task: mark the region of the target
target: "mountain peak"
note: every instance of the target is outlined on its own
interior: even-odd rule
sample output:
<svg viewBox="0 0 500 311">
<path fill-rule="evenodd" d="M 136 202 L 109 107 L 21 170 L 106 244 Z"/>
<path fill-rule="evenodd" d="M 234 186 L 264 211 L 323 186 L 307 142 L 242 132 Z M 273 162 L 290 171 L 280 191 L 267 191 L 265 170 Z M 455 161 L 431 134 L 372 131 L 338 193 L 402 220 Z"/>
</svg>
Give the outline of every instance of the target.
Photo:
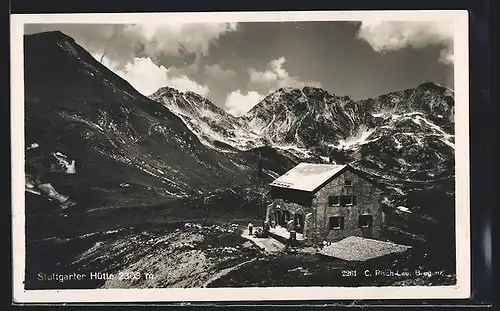
<svg viewBox="0 0 500 311">
<path fill-rule="evenodd" d="M 207 100 L 207 99 L 198 93 L 189 90 L 183 93 L 186 94 L 184 95 L 195 98 L 199 100 L 203 100 L 203 101 Z"/>
<path fill-rule="evenodd" d="M 45 55 L 44 58 L 51 57 L 59 60 L 63 57 L 67 57 L 75 59 L 83 58 L 89 63 L 89 58 L 93 59 L 95 58 L 82 47 L 71 37 L 60 31 L 48 31 L 32 34 L 24 35 L 25 48 L 30 50 L 37 49 L 40 55 Z M 35 54 L 33 51 L 28 52 Z"/>
<path fill-rule="evenodd" d="M 182 93 L 178 90 L 174 88 L 167 86 L 163 86 L 165 87 L 161 87 L 156 91 L 152 94 L 151 93 L 150 97 L 158 97 L 166 95 L 179 94 L 181 94 Z"/>
<path fill-rule="evenodd" d="M 280 93 L 282 92 L 284 93 L 288 93 L 293 91 L 297 89 L 290 86 L 284 86 L 286 87 L 281 87 L 274 92 Z"/>
<path fill-rule="evenodd" d="M 25 35 L 25 36 L 30 37 L 51 37 L 58 38 L 56 37 L 66 38 L 72 40 L 74 39 L 60 31 L 58 30 L 52 30 L 54 31 L 48 31 L 30 34 Z"/>
<path fill-rule="evenodd" d="M 206 100 L 206 98 L 195 92 L 191 91 L 187 91 L 183 92 L 175 88 L 168 86 L 163 86 L 165 87 L 160 87 L 157 91 L 150 95 L 152 97 L 157 97 L 167 95 L 183 95 L 201 100 Z"/>
<path fill-rule="evenodd" d="M 315 99 L 320 99 L 332 97 L 336 97 L 334 94 L 318 86 L 309 85 L 311 86 L 305 86 L 301 88 L 296 88 L 288 86 L 286 87 L 282 87 L 278 89 L 270 95 L 277 95 L 284 94 L 292 96 L 297 98 L 305 95 L 307 97 Z"/>
<path fill-rule="evenodd" d="M 422 83 L 417 86 L 417 89 L 432 90 L 441 90 L 439 91 L 446 90 L 450 89 L 446 87 L 434 82 L 428 81 Z"/>
<path fill-rule="evenodd" d="M 301 89 L 304 91 L 308 91 L 310 90 L 323 92 L 327 92 L 326 90 L 321 87 L 312 85 L 308 85 L 310 86 L 305 86 Z"/>
<path fill-rule="evenodd" d="M 314 86 L 306 86 L 302 88 L 302 91 L 306 96 L 311 97 L 319 98 L 320 97 L 331 97 L 335 95 L 331 93 L 320 87 Z"/>
<path fill-rule="evenodd" d="M 330 93 L 324 89 L 320 87 L 311 85 L 312 86 L 305 86 L 301 88 L 300 87 L 296 87 L 286 86 L 278 88 L 275 92 L 276 93 L 286 93 L 305 92 L 313 92 L 326 93 Z"/>
<path fill-rule="evenodd" d="M 65 43 L 71 46 L 76 46 L 77 44 L 75 40 L 73 38 L 58 30 L 53 30 L 55 31 L 49 31 L 31 34 L 24 35 L 25 39 L 29 38 L 30 42 L 35 41 L 42 41 L 49 44 L 52 42 L 55 43 Z"/>
</svg>

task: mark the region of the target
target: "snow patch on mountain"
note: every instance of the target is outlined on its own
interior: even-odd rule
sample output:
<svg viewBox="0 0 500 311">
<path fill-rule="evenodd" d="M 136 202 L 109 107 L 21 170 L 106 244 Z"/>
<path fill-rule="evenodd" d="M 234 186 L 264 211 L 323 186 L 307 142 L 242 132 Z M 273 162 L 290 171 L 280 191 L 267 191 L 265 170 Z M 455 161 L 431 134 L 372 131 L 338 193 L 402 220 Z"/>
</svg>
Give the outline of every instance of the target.
<svg viewBox="0 0 500 311">
<path fill-rule="evenodd" d="M 420 121 L 425 122 L 426 124 L 437 132 L 441 134 L 446 134 L 441 128 L 428 120 L 424 118 L 420 115 L 417 115 L 416 118 L 417 121 L 418 119 L 418 123 L 420 126 Z"/>
<path fill-rule="evenodd" d="M 339 140 L 339 143 L 338 148 L 342 149 L 346 149 L 356 145 L 362 144 L 367 142 L 368 138 L 375 130 L 376 129 L 368 129 L 363 131 L 359 134 L 359 135 L 351 137 L 347 139 L 343 140 Z"/>
<path fill-rule="evenodd" d="M 410 209 L 406 208 L 408 207 L 403 206 L 399 206 L 397 207 L 396 208 L 396 209 L 404 213 L 412 214 L 411 213 Z"/>
<path fill-rule="evenodd" d="M 27 147 L 27 150 L 39 148 L 37 147 L 41 146 L 37 143 L 32 143 L 31 145 Z"/>
<path fill-rule="evenodd" d="M 447 145 L 454 149 L 455 149 L 455 144 L 446 139 L 441 139 L 441 141 L 445 143 Z"/>
<path fill-rule="evenodd" d="M 274 148 L 281 150 L 287 151 L 291 153 L 300 158 L 307 158 L 311 156 L 311 151 L 305 148 L 301 148 L 294 145 L 273 145 Z"/>
<path fill-rule="evenodd" d="M 63 154 L 60 152 L 56 152 L 51 154 L 57 159 L 58 163 L 65 173 L 70 174 L 75 174 L 76 172 L 75 166 L 77 161 L 73 160 L 69 161 L 67 156 Z"/>
<path fill-rule="evenodd" d="M 329 164 L 333 164 L 334 165 L 338 163 L 331 157 L 325 156 L 320 155 L 319 158 L 325 163 Z"/>
<path fill-rule="evenodd" d="M 403 148 L 403 146 L 401 142 L 394 136 L 393 135 L 394 141 L 396 144 L 395 146 L 396 150 L 401 150 L 399 149 Z"/>
</svg>

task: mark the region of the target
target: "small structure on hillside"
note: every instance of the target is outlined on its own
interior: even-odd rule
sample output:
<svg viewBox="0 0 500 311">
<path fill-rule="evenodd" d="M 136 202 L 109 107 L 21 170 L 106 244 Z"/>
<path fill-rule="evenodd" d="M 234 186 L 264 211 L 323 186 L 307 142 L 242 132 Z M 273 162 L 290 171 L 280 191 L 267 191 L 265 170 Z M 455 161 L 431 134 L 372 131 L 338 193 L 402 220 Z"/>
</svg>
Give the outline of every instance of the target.
<svg viewBox="0 0 500 311">
<path fill-rule="evenodd" d="M 381 190 L 361 173 L 349 165 L 317 164 L 301 163 L 271 183 L 271 203 L 267 206 L 266 220 L 276 226 L 270 228 L 270 234 L 278 235 L 284 237 L 280 232 L 289 231 L 295 232 L 296 239 L 302 241 L 306 244 L 318 244 L 324 241 L 335 242 L 350 236 L 356 236 L 374 239 L 383 239 L 385 215 L 381 208 Z"/>
</svg>

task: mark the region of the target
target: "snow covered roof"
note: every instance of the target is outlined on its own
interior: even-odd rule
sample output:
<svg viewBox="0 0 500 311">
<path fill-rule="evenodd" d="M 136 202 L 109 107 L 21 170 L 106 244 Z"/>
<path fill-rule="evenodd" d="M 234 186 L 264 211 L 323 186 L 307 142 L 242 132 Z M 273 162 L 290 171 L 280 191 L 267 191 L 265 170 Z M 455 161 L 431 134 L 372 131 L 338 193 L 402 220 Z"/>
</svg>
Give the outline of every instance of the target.
<svg viewBox="0 0 500 311">
<path fill-rule="evenodd" d="M 400 253 L 409 250 L 412 246 L 403 245 L 377 240 L 354 236 L 349 236 L 349 237 L 325 247 L 318 253 L 322 255 L 337 258 L 348 261 L 363 261 L 396 253 Z"/>
<path fill-rule="evenodd" d="M 296 166 L 281 176 L 271 183 L 271 186 L 300 190 L 310 192 L 315 190 L 325 182 L 343 170 L 347 165 L 317 164 L 307 163 L 301 163 Z"/>
</svg>

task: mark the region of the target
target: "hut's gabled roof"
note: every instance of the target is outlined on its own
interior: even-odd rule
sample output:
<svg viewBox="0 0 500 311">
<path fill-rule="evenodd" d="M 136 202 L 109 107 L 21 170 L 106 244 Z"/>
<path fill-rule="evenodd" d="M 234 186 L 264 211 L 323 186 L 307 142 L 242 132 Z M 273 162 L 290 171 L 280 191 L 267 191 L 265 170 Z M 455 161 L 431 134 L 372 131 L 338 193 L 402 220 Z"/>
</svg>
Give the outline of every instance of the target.
<svg viewBox="0 0 500 311">
<path fill-rule="evenodd" d="M 301 163 L 296 166 L 275 180 L 271 185 L 272 186 L 283 188 L 287 188 L 309 192 L 313 192 L 330 179 L 337 175 L 349 166 L 345 165 L 319 164 Z"/>
</svg>

